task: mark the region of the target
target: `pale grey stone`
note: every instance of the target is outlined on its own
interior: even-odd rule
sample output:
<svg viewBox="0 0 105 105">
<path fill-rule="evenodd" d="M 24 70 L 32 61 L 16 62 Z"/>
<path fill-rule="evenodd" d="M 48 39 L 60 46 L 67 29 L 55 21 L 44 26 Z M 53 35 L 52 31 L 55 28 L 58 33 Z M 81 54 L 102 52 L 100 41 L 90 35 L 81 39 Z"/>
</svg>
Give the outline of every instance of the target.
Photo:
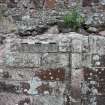
<svg viewBox="0 0 105 105">
<path fill-rule="evenodd" d="M 72 51 L 73 53 L 78 52 L 82 52 L 82 39 L 78 39 L 74 38 L 73 40 L 72 38 Z"/>
<path fill-rule="evenodd" d="M 13 80 L 17 81 L 15 80 L 20 81 L 26 81 L 31 80 L 34 76 L 35 74 L 32 70 L 32 69 L 27 68 L 29 69 L 25 68 L 20 68 L 22 69 L 17 68 L 13 69 L 15 68 L 6 68 L 6 70 L 5 68 L 3 72 L 8 72 L 10 76 L 11 77 L 8 79 Z"/>
<path fill-rule="evenodd" d="M 42 66 L 49 68 L 56 68 L 59 61 L 59 57 L 57 53 L 45 53 L 43 54 L 42 55 L 41 62 Z"/>
<path fill-rule="evenodd" d="M 89 67 L 87 68 L 92 67 L 92 62 L 91 57 L 93 56 L 89 53 L 83 53 L 82 56 L 82 66 L 85 67 Z"/>
<path fill-rule="evenodd" d="M 88 53 L 90 49 L 89 42 L 89 37 L 88 36 L 84 36 L 82 40 L 82 52 L 84 53 Z"/>
<path fill-rule="evenodd" d="M 105 40 L 104 37 L 98 36 L 89 36 L 89 40 L 90 48 L 90 53 L 97 53 L 101 55 L 105 53 L 105 49 L 104 48 L 105 44 Z"/>
<path fill-rule="evenodd" d="M 63 40 L 62 39 L 59 43 L 59 50 L 60 52 L 64 52 L 71 51 L 71 40 L 67 39 Z"/>
<path fill-rule="evenodd" d="M 98 32 L 98 29 L 94 27 L 90 27 L 86 30 L 92 33 L 93 32 L 94 33 Z"/>
<path fill-rule="evenodd" d="M 52 42 L 48 44 L 48 52 L 58 52 L 58 44 L 54 42 Z"/>
<path fill-rule="evenodd" d="M 69 66 L 70 60 L 69 62 L 70 58 L 70 57 L 68 53 L 59 53 L 59 61 L 57 65 L 58 69 L 59 67 L 63 68 Z"/>
<path fill-rule="evenodd" d="M 81 68 L 82 66 L 82 55 L 78 53 L 73 53 L 71 54 L 72 58 L 71 56 L 72 62 L 72 68 Z"/>
<path fill-rule="evenodd" d="M 47 30 L 48 31 L 44 33 L 46 34 L 59 34 L 58 26 L 56 25 L 52 27 Z"/>
<path fill-rule="evenodd" d="M 46 96 L 44 97 L 38 97 L 34 98 L 34 103 L 36 103 L 36 105 L 50 105 L 48 104 L 55 105 L 63 105 L 64 104 L 64 100 L 62 96 L 57 97 L 51 96 Z"/>
<path fill-rule="evenodd" d="M 40 65 L 40 55 L 38 54 L 22 53 L 10 53 L 12 54 L 7 54 L 5 58 L 5 64 L 9 66 L 23 67 L 39 67 Z"/>
</svg>

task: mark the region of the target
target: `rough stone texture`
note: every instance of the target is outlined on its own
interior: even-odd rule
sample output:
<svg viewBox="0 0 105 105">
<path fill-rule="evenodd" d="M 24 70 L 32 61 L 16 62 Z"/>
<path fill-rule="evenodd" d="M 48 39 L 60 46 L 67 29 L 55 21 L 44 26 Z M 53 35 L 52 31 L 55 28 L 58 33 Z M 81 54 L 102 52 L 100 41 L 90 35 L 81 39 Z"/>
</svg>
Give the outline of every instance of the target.
<svg viewBox="0 0 105 105">
<path fill-rule="evenodd" d="M 101 31 L 100 30 L 99 35 L 104 36 L 105 36 L 105 31 Z"/>
<path fill-rule="evenodd" d="M 77 7 L 78 4 L 80 14 L 84 16 L 86 19 L 85 23 L 90 26 L 94 29 L 98 27 L 99 29 L 96 30 L 102 30 L 105 23 L 105 5 L 104 0 L 66 0 L 28 0 L 5 0 L 7 1 L 0 2 L 0 9 L 1 13 L 3 16 L 4 17 L 2 22 L 0 21 L 1 26 L 0 28 L 0 32 L 7 33 L 12 31 L 13 32 L 18 32 L 22 34 L 27 35 L 31 33 L 31 35 L 34 35 L 41 34 L 40 30 L 46 29 L 49 28 L 49 24 L 60 23 L 58 22 L 63 22 L 63 18 L 69 11 L 72 7 Z M 9 24 L 10 27 L 8 27 Z M 94 31 L 93 29 L 92 32 Z M 7 23 L 8 25 L 6 25 Z M 6 24 L 5 23 L 6 21 Z"/>
<path fill-rule="evenodd" d="M 39 36 L 23 38 L 14 36 L 15 37 L 8 37 L 5 41 L 5 46 L 1 51 L 4 53 L 1 53 L 0 73 L 0 103 L 2 103 L 2 105 L 9 105 L 13 104 L 24 105 L 24 103 L 26 103 L 30 105 L 71 105 L 71 104 L 75 105 L 79 104 L 80 105 L 93 105 L 97 103 L 97 105 L 103 105 L 104 95 L 105 92 L 103 87 L 104 85 L 104 72 L 105 64 L 104 60 L 105 56 L 104 54 L 105 50 L 104 48 L 105 44 L 105 38 L 101 36 L 97 36 L 93 35 L 86 36 L 72 32 L 73 33 L 61 34 L 44 34 Z"/>
<path fill-rule="evenodd" d="M 65 33 L 58 34 L 58 30 L 54 31 L 57 26 L 53 27 L 47 31 L 45 31 L 45 34 L 39 36 L 35 36 L 36 35 L 49 28 L 48 24 L 54 24 L 57 22 L 61 22 L 64 15 L 68 13 L 71 6 L 76 6 L 77 2 L 74 0 L 41 0 L 2 0 L 0 3 L 0 46 L 0 104 L 3 105 L 97 105 L 104 105 L 105 93 L 105 58 L 105 38 L 102 36 L 97 36 L 93 34 L 87 36 L 80 34 L 75 33 L 71 33 L 63 34 Z M 103 27 L 105 23 L 105 5 L 104 0 L 84 0 L 80 1 L 79 5 L 83 11 L 81 11 L 84 16 L 86 16 L 86 24 L 96 29 L 102 26 Z M 31 29 L 34 37 L 31 36 L 22 38 L 17 35 L 17 36 L 12 32 L 22 31 L 26 35 L 30 34 Z M 6 40 L 4 39 L 6 35 Z M 82 9 L 82 5 L 84 6 Z"/>
</svg>

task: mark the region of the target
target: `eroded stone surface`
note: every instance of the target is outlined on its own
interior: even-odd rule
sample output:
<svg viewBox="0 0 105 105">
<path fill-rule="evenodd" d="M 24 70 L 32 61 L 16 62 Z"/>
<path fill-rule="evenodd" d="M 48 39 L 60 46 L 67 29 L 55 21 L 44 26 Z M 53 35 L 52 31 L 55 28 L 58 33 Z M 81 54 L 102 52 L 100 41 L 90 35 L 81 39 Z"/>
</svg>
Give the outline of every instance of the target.
<svg viewBox="0 0 105 105">
<path fill-rule="evenodd" d="M 64 103 L 67 105 L 70 103 L 69 99 L 70 101 L 76 105 L 77 104 L 88 103 L 92 105 L 94 103 L 101 103 L 103 100 L 100 99 L 100 94 L 104 95 L 104 89 L 102 88 L 104 81 L 104 70 L 105 66 L 104 61 L 104 38 L 105 37 L 92 35 L 86 36 L 72 32 L 73 33 L 63 34 L 45 34 L 38 36 L 34 37 L 30 37 L 22 39 L 18 37 L 18 38 L 14 36 L 14 38 L 8 37 L 6 40 L 5 48 L 3 49 L 0 58 L 1 56 L 0 73 L 0 91 L 4 92 L 9 95 L 9 94 L 13 94 L 14 98 L 18 96 L 15 94 L 19 94 L 21 97 L 24 93 L 24 99 L 20 99 L 18 100 L 17 98 L 13 99 L 15 101 L 12 101 L 12 98 L 13 97 L 9 98 L 10 102 L 14 104 L 14 102 L 17 104 L 18 101 L 18 103 L 25 102 L 25 97 L 32 97 L 32 101 L 29 101 L 35 103 L 35 102 L 39 105 L 43 102 L 43 105 L 51 104 L 52 105 L 60 105 Z M 6 97 L 4 93 L 1 93 L 4 97 Z M 93 101 L 96 100 L 97 96 L 98 97 L 97 101 Z M 86 98 L 88 95 L 88 99 Z M 41 97 L 40 99 L 37 97 Z M 9 101 L 7 101 L 7 105 Z M 89 101 L 92 100 L 92 102 Z M 56 99 L 58 98 L 59 100 Z"/>
</svg>

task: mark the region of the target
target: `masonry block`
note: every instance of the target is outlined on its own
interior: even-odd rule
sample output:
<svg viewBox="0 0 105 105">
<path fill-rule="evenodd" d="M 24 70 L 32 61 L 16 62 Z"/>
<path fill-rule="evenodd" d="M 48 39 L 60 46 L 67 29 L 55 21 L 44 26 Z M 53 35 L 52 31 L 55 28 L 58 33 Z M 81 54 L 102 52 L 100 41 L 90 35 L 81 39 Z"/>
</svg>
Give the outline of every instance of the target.
<svg viewBox="0 0 105 105">
<path fill-rule="evenodd" d="M 63 97 L 59 96 L 61 97 L 58 97 L 54 96 L 56 97 L 52 96 L 35 96 L 31 97 L 33 96 L 18 95 L 9 93 L 10 94 L 2 93 L 1 92 L 0 97 L 1 101 L 0 101 L 2 105 L 6 105 L 4 104 L 9 105 L 25 105 L 23 104 L 36 105 L 34 104 L 38 105 L 42 105 L 43 102 L 43 105 L 50 105 L 48 104 L 55 105 L 62 105 L 64 100 Z"/>
<path fill-rule="evenodd" d="M 65 69 L 63 68 L 56 68 L 54 69 L 51 68 L 47 69 L 41 69 L 37 70 L 37 69 L 34 70 L 35 74 L 34 76 L 38 76 L 41 80 L 52 81 L 64 81 L 65 79 Z"/>
<path fill-rule="evenodd" d="M 80 69 L 72 69 L 71 74 L 72 74 L 71 79 L 71 91 L 72 89 L 71 93 L 72 95 L 71 96 L 75 99 L 81 99 L 81 81 L 85 80 L 84 79 L 84 72 L 82 68 Z"/>
<path fill-rule="evenodd" d="M 59 51 L 62 52 L 67 52 L 67 51 L 71 52 L 71 40 L 69 39 L 65 39 L 67 40 L 61 40 L 59 43 Z"/>
<path fill-rule="evenodd" d="M 22 67 L 39 67 L 40 65 L 40 55 L 38 54 L 22 53 L 9 53 L 11 54 L 7 54 L 4 60 L 5 64 L 8 66 Z"/>
<path fill-rule="evenodd" d="M 73 53 L 71 54 L 72 58 L 71 56 L 72 60 L 72 68 L 81 68 L 82 66 L 82 55 L 77 53 Z"/>
<path fill-rule="evenodd" d="M 98 96 L 97 97 L 97 104 L 100 105 L 104 105 L 105 103 L 105 95 L 100 95 Z"/>
<path fill-rule="evenodd" d="M 96 53 L 101 54 L 101 55 L 105 53 L 105 48 L 104 50 L 105 46 L 105 38 L 104 37 L 96 36 L 89 36 L 89 40 L 90 48 L 90 52 L 94 54 Z"/>
<path fill-rule="evenodd" d="M 52 68 L 63 67 L 68 66 L 69 62 L 69 55 L 65 53 L 64 54 L 62 53 L 46 53 L 42 54 L 42 58 L 41 62 L 43 63 L 41 63 L 43 67 L 47 67 L 47 68 L 51 67 Z"/>
<path fill-rule="evenodd" d="M 105 67 L 105 55 L 93 54 L 92 57 L 92 66 L 95 67 Z"/>
<path fill-rule="evenodd" d="M 59 62 L 57 66 L 58 67 L 67 67 L 71 64 L 69 64 L 71 59 L 70 58 L 70 54 L 68 53 L 61 53 L 57 54 L 59 55 Z"/>
<path fill-rule="evenodd" d="M 35 74 L 31 68 L 20 68 L 22 69 L 17 68 L 13 69 L 15 68 L 7 68 L 9 67 L 5 68 L 2 74 L 2 79 L 16 80 L 19 81 L 26 81 L 31 80 L 34 76 Z M 6 75 L 7 74 L 10 76 L 6 77 Z"/>
<path fill-rule="evenodd" d="M 92 61 L 91 56 L 93 56 L 89 53 L 82 53 L 82 66 L 85 67 L 92 67 Z"/>
<path fill-rule="evenodd" d="M 72 40 L 72 51 L 73 53 L 78 52 L 82 52 L 82 39 L 78 39 L 74 38 Z"/>
<path fill-rule="evenodd" d="M 55 96 L 43 96 L 45 97 L 41 96 L 42 97 L 34 97 L 34 102 L 32 103 L 36 103 L 38 105 L 42 105 L 43 102 L 43 105 L 51 105 L 49 104 L 54 105 L 62 105 L 64 101 L 64 100 L 62 96 L 56 97 L 58 96 L 53 97 Z"/>
<path fill-rule="evenodd" d="M 82 39 L 82 52 L 85 53 L 89 53 L 90 49 L 89 42 L 89 37 L 88 36 L 84 36 Z"/>
<path fill-rule="evenodd" d="M 26 53 L 30 53 L 41 52 L 41 43 L 36 43 L 32 44 L 26 43 L 22 43 L 18 44 L 20 43 L 14 43 L 16 44 L 11 44 L 10 49 L 11 52 L 18 52 L 22 53 L 22 52 Z"/>
<path fill-rule="evenodd" d="M 32 105 L 32 104 L 33 100 L 32 102 L 33 98 L 30 96 L 20 95 L 9 93 L 10 94 L 4 93 L 0 93 L 0 98 L 1 100 L 0 101 L 1 105 L 21 105 L 28 104 Z"/>
<path fill-rule="evenodd" d="M 45 43 L 36 42 L 33 44 L 26 43 L 22 43 L 18 44 L 20 43 L 11 44 L 10 47 L 10 51 L 13 52 L 17 52 L 24 53 L 22 52 L 27 53 L 33 53 L 46 52 L 57 52 L 58 51 L 58 47 L 57 43 L 52 42 L 50 43 L 45 44 Z"/>
<path fill-rule="evenodd" d="M 54 42 L 50 42 L 48 46 L 48 52 L 58 52 L 58 44 Z"/>
</svg>

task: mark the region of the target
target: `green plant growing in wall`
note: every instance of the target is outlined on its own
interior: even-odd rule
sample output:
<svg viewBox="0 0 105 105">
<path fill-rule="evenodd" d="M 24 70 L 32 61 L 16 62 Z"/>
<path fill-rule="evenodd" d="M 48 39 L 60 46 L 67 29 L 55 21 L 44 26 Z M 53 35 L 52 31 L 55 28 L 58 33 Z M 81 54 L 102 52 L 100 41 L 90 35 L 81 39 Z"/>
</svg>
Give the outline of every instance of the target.
<svg viewBox="0 0 105 105">
<path fill-rule="evenodd" d="M 78 31 L 78 30 L 82 25 L 83 23 L 84 25 L 85 20 L 83 16 L 80 14 L 81 8 L 81 0 L 76 0 L 76 5 L 72 7 L 74 8 L 71 8 L 68 14 L 64 16 L 64 23 L 65 27 L 69 27 L 74 31 Z"/>
<path fill-rule="evenodd" d="M 79 13 L 77 8 L 73 8 L 73 10 L 72 8 L 68 14 L 64 16 L 64 24 L 66 27 L 70 27 L 70 28 L 74 30 L 72 31 L 78 31 L 78 30 L 84 22 L 84 17 L 79 14 L 81 13 Z"/>
</svg>

